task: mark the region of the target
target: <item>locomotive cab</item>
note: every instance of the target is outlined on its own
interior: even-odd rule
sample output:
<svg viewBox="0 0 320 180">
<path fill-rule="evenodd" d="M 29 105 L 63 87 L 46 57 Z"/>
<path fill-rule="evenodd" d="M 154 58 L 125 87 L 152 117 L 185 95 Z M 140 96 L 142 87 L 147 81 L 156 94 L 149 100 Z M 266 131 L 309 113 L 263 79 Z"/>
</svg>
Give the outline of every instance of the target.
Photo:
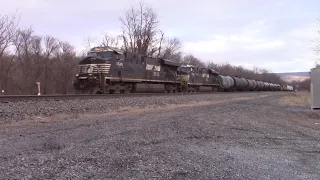
<svg viewBox="0 0 320 180">
<path fill-rule="evenodd" d="M 95 84 L 99 84 L 101 80 L 110 73 L 110 69 L 113 64 L 120 64 L 123 59 L 123 53 L 119 50 L 114 48 L 106 47 L 100 48 L 102 47 L 95 47 L 90 50 L 87 54 L 78 64 L 78 72 L 76 75 L 76 79 L 73 84 L 76 89 L 79 90 L 85 90 L 95 86 Z"/>
<path fill-rule="evenodd" d="M 88 52 L 84 59 L 79 62 L 79 67 L 78 74 L 75 76 L 79 77 L 86 78 L 95 74 L 99 74 L 101 73 L 108 74 L 110 69 L 111 64 L 116 64 L 117 62 L 121 62 L 123 59 L 123 54 L 121 51 L 112 49 L 110 48 L 92 48 L 90 52 Z"/>
</svg>

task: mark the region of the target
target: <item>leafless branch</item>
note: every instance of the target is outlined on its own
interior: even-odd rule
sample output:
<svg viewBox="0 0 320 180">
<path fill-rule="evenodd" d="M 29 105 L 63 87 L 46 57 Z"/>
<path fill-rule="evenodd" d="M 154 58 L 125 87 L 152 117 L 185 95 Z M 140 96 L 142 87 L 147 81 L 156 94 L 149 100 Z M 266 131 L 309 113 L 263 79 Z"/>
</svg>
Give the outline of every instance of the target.
<svg viewBox="0 0 320 180">
<path fill-rule="evenodd" d="M 0 58 L 2 57 L 9 47 L 11 45 L 12 45 L 16 32 L 19 21 L 17 20 L 15 16 L 10 17 L 7 15 L 2 16 L 0 13 Z"/>
<path fill-rule="evenodd" d="M 140 3 L 138 8 L 131 7 L 130 9 L 126 11 L 125 16 L 120 18 L 120 20 L 122 23 L 122 37 L 125 50 L 144 55 L 156 56 L 158 51 L 159 45 L 157 42 L 161 42 L 161 32 L 159 37 L 158 23 L 157 16 L 153 9 L 149 7 L 147 7 L 142 3 Z"/>
</svg>

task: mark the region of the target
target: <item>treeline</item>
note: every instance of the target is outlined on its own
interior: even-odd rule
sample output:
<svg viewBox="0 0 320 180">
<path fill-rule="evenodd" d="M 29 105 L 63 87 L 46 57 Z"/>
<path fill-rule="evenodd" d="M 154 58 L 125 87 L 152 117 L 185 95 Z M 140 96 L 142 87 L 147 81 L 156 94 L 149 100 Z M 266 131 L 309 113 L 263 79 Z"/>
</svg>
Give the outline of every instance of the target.
<svg viewBox="0 0 320 180">
<path fill-rule="evenodd" d="M 78 59 L 74 47 L 68 43 L 51 36 L 40 36 L 34 33 L 33 29 L 19 29 L 16 18 L 14 17 L 5 16 L 0 16 L 0 86 L 1 94 L 37 94 L 38 91 L 36 82 L 40 82 L 42 94 L 66 94 L 71 92 L 72 88 L 72 79 L 76 72 Z"/>
<path fill-rule="evenodd" d="M 49 35 L 44 37 L 36 34 L 34 30 L 30 28 L 26 29 L 21 29 L 15 16 L 0 15 L 0 90 L 4 90 L 4 94 L 38 94 L 36 81 L 41 83 L 41 94 L 62 94 L 73 93 L 72 82 L 78 68 L 77 64 L 84 54 L 78 55 L 74 48 L 70 43 Z M 99 42 L 89 42 L 87 45 L 88 49 L 94 46 L 113 46 L 121 48 L 124 50 L 146 55 L 153 57 L 170 59 L 176 62 L 215 69 L 223 75 L 229 75 L 276 83 L 283 83 L 281 79 L 275 74 L 273 74 L 266 70 L 256 68 L 252 70 L 247 69 L 240 66 L 234 66 L 230 64 L 216 64 L 212 62 L 206 63 L 191 54 L 184 55 L 181 49 L 182 45 L 179 39 L 174 37 L 166 37 L 163 31 L 158 28 L 159 21 L 156 14 L 152 8 L 147 7 L 143 4 L 139 4 L 137 8 L 133 7 L 127 10 L 123 17 L 121 17 L 122 27 L 122 31 L 121 35 L 114 37 L 107 35 Z"/>
</svg>

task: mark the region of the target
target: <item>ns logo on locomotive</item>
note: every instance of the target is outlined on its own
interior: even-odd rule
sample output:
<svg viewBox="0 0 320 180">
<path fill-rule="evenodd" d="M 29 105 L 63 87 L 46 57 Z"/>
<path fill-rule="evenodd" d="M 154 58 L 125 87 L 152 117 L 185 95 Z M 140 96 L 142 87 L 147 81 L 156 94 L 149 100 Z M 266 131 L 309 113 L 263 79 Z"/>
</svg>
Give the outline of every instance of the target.
<svg viewBox="0 0 320 180">
<path fill-rule="evenodd" d="M 86 57 L 79 62 L 79 69 L 73 84 L 77 93 L 101 94 L 106 93 L 128 93 L 151 92 L 166 92 L 170 93 L 181 92 L 203 92 L 232 91 L 275 90 L 294 90 L 291 86 L 275 84 L 236 77 L 219 75 L 215 70 L 202 67 L 201 68 L 190 65 L 182 65 L 167 59 L 149 57 L 123 51 L 119 49 L 111 47 L 94 47 L 88 52 Z"/>
</svg>

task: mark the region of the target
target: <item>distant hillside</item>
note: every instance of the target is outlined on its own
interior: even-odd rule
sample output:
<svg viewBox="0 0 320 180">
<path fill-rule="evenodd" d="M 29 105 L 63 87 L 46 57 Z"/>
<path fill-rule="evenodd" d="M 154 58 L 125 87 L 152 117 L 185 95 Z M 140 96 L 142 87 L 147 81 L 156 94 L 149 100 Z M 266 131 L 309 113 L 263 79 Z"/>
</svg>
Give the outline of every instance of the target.
<svg viewBox="0 0 320 180">
<path fill-rule="evenodd" d="M 287 82 L 298 81 L 302 81 L 306 79 L 310 78 L 309 73 L 310 72 L 287 72 L 283 73 L 275 73 L 280 76 L 281 79 Z"/>
<path fill-rule="evenodd" d="M 292 76 L 309 76 L 309 72 L 287 72 L 283 73 L 275 73 L 281 76 L 289 76 L 287 75 Z"/>
</svg>

